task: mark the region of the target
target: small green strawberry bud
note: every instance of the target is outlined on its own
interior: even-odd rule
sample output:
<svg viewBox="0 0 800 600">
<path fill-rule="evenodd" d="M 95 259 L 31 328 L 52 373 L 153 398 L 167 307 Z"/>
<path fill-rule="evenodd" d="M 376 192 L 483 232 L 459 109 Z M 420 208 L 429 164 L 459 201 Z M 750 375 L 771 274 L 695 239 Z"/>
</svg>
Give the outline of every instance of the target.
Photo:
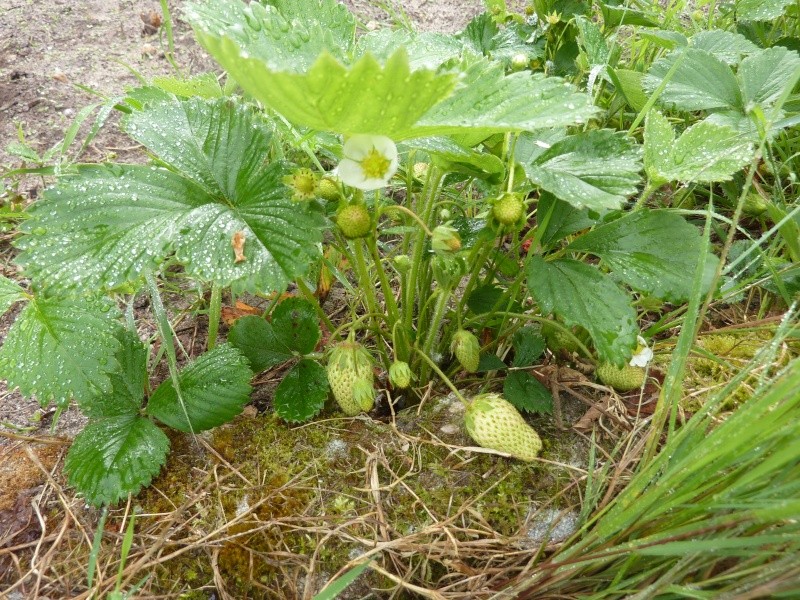
<svg viewBox="0 0 800 600">
<path fill-rule="evenodd" d="M 756 217 L 764 213 L 769 207 L 768 201 L 764 199 L 761 195 L 755 192 L 753 192 L 748 194 L 745 198 L 742 210 L 748 216 Z"/>
<path fill-rule="evenodd" d="M 439 287 L 445 290 L 451 290 L 456 288 L 467 271 L 467 266 L 466 259 L 461 256 L 450 254 L 438 254 L 433 257 L 431 261 L 431 267 L 435 280 Z"/>
<path fill-rule="evenodd" d="M 371 378 L 369 379 L 359 379 L 354 383 L 353 390 L 353 399 L 363 412 L 367 412 L 373 408 L 375 400 L 375 390 L 373 386 Z"/>
<path fill-rule="evenodd" d="M 639 388 L 644 384 L 645 378 L 645 369 L 629 365 L 619 368 L 611 363 L 602 363 L 596 370 L 597 377 L 605 384 L 621 392 L 627 392 Z"/>
<path fill-rule="evenodd" d="M 391 365 L 389 369 L 389 379 L 393 387 L 403 389 L 408 388 L 411 382 L 412 374 L 410 367 L 407 362 L 395 360 Z"/>
<path fill-rule="evenodd" d="M 299 168 L 283 178 L 283 183 L 288 186 L 293 190 L 293 194 L 292 199 L 296 201 L 310 200 L 316 196 L 318 187 L 318 176 L 311 169 L 305 168 Z"/>
<path fill-rule="evenodd" d="M 336 181 L 330 177 L 324 177 L 319 182 L 317 192 L 318 196 L 327 201 L 334 201 L 340 199 L 340 194 L 339 187 Z"/>
<path fill-rule="evenodd" d="M 429 167 L 427 163 L 422 162 L 418 162 L 413 165 L 413 176 L 420 181 L 425 179 L 427 175 Z"/>
<path fill-rule="evenodd" d="M 478 370 L 480 359 L 480 344 L 476 336 L 467 330 L 459 329 L 453 336 L 451 343 L 451 351 L 456 357 L 461 366 L 469 373 L 473 373 Z"/>
<path fill-rule="evenodd" d="M 349 239 L 356 239 L 366 237 L 372 231 L 372 224 L 370 214 L 365 205 L 361 204 L 348 204 L 337 212 L 336 221 L 337 225 L 345 237 Z"/>
<path fill-rule="evenodd" d="M 523 225 L 526 214 L 527 206 L 523 199 L 521 194 L 515 193 L 504 193 L 493 202 L 492 209 L 492 218 L 499 224 L 508 227 L 514 227 Z"/>
<path fill-rule="evenodd" d="M 410 270 L 412 263 L 411 258 L 407 255 L 398 255 L 393 258 L 393 263 L 398 272 L 402 274 L 406 273 Z"/>
<path fill-rule="evenodd" d="M 534 429 L 529 426 L 513 405 L 497 394 L 480 394 L 473 398 L 465 413 L 465 424 L 468 434 L 478 445 L 510 454 L 516 458 L 526 461 L 533 461 L 542 449 L 541 439 Z"/>
<path fill-rule="evenodd" d="M 354 341 L 352 337 L 337 345 L 330 353 L 326 370 L 330 386 L 337 402 L 345 413 L 349 416 L 355 416 L 366 410 L 370 409 L 374 400 L 372 361 L 368 351 L 360 344 Z"/>
<path fill-rule="evenodd" d="M 529 60 L 527 55 L 523 53 L 518 53 L 513 55 L 511 59 L 511 67 L 512 71 L 521 71 L 527 68 L 529 63 Z"/>
<path fill-rule="evenodd" d="M 461 249 L 461 240 L 458 231 L 454 228 L 448 225 L 438 225 L 433 231 L 431 245 L 434 251 L 447 253 L 456 252 Z"/>
</svg>

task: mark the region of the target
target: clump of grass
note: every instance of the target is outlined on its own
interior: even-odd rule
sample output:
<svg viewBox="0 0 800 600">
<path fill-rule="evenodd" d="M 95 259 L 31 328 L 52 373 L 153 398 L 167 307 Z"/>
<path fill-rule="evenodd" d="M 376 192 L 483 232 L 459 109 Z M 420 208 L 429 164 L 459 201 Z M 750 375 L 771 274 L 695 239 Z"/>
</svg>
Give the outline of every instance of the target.
<svg viewBox="0 0 800 600">
<path fill-rule="evenodd" d="M 604 598 L 652 598 L 661 596 L 702 598 L 789 597 L 800 588 L 800 565 L 796 559 L 800 544 L 800 452 L 800 359 L 795 359 L 773 379 L 756 389 L 752 397 L 720 423 L 717 415 L 732 391 L 756 367 L 773 361 L 768 347 L 666 442 L 653 460 L 644 462 L 619 494 L 598 510 L 562 548 L 508 588 L 520 598 L 536 598 L 558 593 L 559 597 Z M 787 335 L 796 312 L 790 310 L 772 346 Z M 625 473 L 619 469 L 612 473 L 609 468 L 603 473 L 612 488 Z M 623 455 L 617 465 L 631 464 Z M 628 452 L 637 452 L 635 443 Z"/>
</svg>

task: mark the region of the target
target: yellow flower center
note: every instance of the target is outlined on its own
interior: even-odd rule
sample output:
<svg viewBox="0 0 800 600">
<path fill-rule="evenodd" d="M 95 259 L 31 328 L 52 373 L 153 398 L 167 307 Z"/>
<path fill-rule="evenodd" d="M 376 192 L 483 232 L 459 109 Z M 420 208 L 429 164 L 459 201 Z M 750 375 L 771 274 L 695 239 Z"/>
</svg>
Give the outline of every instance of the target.
<svg viewBox="0 0 800 600">
<path fill-rule="evenodd" d="M 383 179 L 390 168 L 391 161 L 383 155 L 374 147 L 373 147 L 360 163 L 363 171 L 367 179 Z"/>
</svg>

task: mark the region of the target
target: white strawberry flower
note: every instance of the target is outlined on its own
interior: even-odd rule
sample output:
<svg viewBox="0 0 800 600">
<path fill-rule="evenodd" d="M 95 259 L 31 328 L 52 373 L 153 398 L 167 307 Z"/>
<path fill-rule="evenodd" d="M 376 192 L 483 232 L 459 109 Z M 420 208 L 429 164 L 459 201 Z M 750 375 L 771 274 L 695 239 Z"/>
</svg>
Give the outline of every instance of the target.
<svg viewBox="0 0 800 600">
<path fill-rule="evenodd" d="M 641 336 L 637 336 L 638 346 L 629 363 L 630 366 L 640 367 L 644 368 L 653 359 L 653 350 L 647 345 L 647 341 Z"/>
<path fill-rule="evenodd" d="M 338 175 L 345 184 L 365 191 L 374 190 L 388 185 L 389 181 L 398 169 L 398 155 L 395 143 L 389 137 L 377 135 L 360 134 L 349 137 L 345 142 L 343 148 L 343 158 L 337 168 Z"/>
</svg>

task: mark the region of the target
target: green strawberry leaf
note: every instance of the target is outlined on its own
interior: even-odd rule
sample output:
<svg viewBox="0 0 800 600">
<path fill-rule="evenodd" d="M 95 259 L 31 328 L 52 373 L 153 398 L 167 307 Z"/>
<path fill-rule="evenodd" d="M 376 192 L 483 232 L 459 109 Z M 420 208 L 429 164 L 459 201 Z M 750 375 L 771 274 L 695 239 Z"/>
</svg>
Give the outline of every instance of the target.
<svg viewBox="0 0 800 600">
<path fill-rule="evenodd" d="M 663 82 L 677 61 L 680 61 L 668 81 L 659 98 L 659 104 L 689 111 L 725 108 L 734 108 L 740 111 L 743 105 L 740 88 L 731 68 L 720 59 L 707 51 L 694 48 L 687 48 L 673 52 L 653 64 L 644 80 L 645 91 L 652 94 Z"/>
<path fill-rule="evenodd" d="M 608 45 L 599 26 L 591 20 L 583 16 L 579 16 L 574 19 L 579 31 L 579 41 L 586 55 L 589 65 L 605 65 L 609 62 L 610 52 Z"/>
<path fill-rule="evenodd" d="M 437 104 L 420 119 L 412 129 L 403 133 L 402 137 L 414 137 L 426 135 L 449 135 L 467 132 L 487 138 L 490 134 L 511 131 L 524 131 L 565 126 L 585 122 L 596 114 L 598 109 L 592 105 L 588 95 L 579 92 L 559 78 L 525 72 L 506 75 L 500 65 L 484 60 L 470 65 L 465 72 L 460 86 L 447 98 Z"/>
<path fill-rule="evenodd" d="M 258 373 L 268 368 L 285 362 L 300 354 L 308 354 L 314 350 L 321 336 L 318 317 L 316 311 L 311 303 L 301 298 L 289 298 L 279 304 L 273 312 L 271 323 L 259 317 L 249 316 L 238 319 L 229 332 L 228 341 L 243 353 L 249 362 L 253 371 Z"/>
<path fill-rule="evenodd" d="M 26 295 L 22 287 L 12 280 L 4 276 L 0 275 L 0 316 L 4 315 L 14 304 L 25 299 Z"/>
<path fill-rule="evenodd" d="M 189 78 L 169 77 L 165 76 L 152 78 L 152 85 L 168 93 L 185 98 L 197 97 L 209 99 L 218 98 L 225 95 L 215 73 L 204 73 Z"/>
<path fill-rule="evenodd" d="M 747 56 L 741 63 L 737 75 L 740 83 L 745 104 L 757 103 L 765 107 L 771 106 L 786 92 L 794 88 L 800 78 L 800 57 L 797 52 L 791 51 L 779 45 Z"/>
<path fill-rule="evenodd" d="M 632 108 L 638 112 L 644 108 L 648 101 L 648 97 L 643 88 L 644 73 L 632 70 L 618 68 L 614 69 L 608 68 L 608 72 L 614 84 L 622 94 Z"/>
<path fill-rule="evenodd" d="M 280 344 L 291 351 L 301 354 L 306 354 L 313 352 L 321 336 L 319 324 L 319 318 L 314 307 L 309 301 L 302 298 L 288 298 L 279 304 L 272 313 L 272 325 L 277 339 Z"/>
<path fill-rule="evenodd" d="M 202 355 L 181 370 L 178 377 L 183 402 L 179 399 L 171 379 L 166 379 L 155 391 L 147 404 L 147 413 L 170 427 L 186 432 L 197 432 L 213 428 L 229 421 L 240 413 L 248 401 L 251 388 L 249 384 L 252 374 L 245 358 L 235 347 L 226 344 L 218 346 Z"/>
<path fill-rule="evenodd" d="M 533 413 L 552 414 L 553 406 L 553 400 L 551 392 L 533 376 L 525 371 L 518 370 L 509 372 L 505 379 L 503 389 L 503 396 L 518 409 Z"/>
<path fill-rule="evenodd" d="M 644 137 L 645 145 L 644 158 L 645 170 L 652 183 L 659 184 L 672 181 L 689 182 L 711 182 L 728 180 L 738 171 L 752 160 L 753 148 L 747 137 L 741 135 L 728 127 L 707 121 L 702 121 L 691 126 L 676 140 L 674 131 L 667 118 L 653 110 L 648 113 L 645 124 Z"/>
<path fill-rule="evenodd" d="M 120 343 L 120 347 L 115 357 L 121 369 L 109 375 L 112 388 L 108 394 L 77 399 L 82 413 L 91 419 L 95 419 L 139 414 L 142 404 L 147 378 L 147 361 L 148 351 L 135 332 L 121 328 L 117 336 Z"/>
<path fill-rule="evenodd" d="M 601 258 L 605 264 L 620 279 L 635 289 L 672 302 L 682 301 L 688 298 L 691 292 L 693 275 L 699 260 L 706 249 L 699 231 L 682 217 L 669 211 L 655 210 L 630 213 L 614 221 L 597 227 L 588 233 L 579 237 L 568 246 L 568 250 L 591 253 Z M 712 254 L 706 260 L 709 276 L 714 274 L 718 261 Z"/>
<path fill-rule="evenodd" d="M 324 220 L 309 205 L 292 202 L 282 181 L 283 171 L 279 164 L 265 165 L 270 146 L 270 133 L 253 110 L 231 100 L 178 102 L 174 100 L 150 105 L 129 115 L 125 124 L 130 133 L 156 153 L 173 170 L 135 165 L 80 166 L 75 176 L 65 178 L 32 207 L 19 246 L 22 251 L 18 259 L 32 277 L 54 287 L 111 288 L 138 280 L 174 252 L 190 276 L 240 290 L 283 291 L 290 281 L 306 272 L 311 259 L 318 256 Z M 237 262 L 231 243 L 237 233 L 244 236 L 244 260 Z"/>
<path fill-rule="evenodd" d="M 503 294 L 503 289 L 492 284 L 485 284 L 476 287 L 467 299 L 467 306 L 473 313 L 477 315 L 489 313 L 501 299 Z"/>
<path fill-rule="evenodd" d="M 260 317 L 251 315 L 239 318 L 231 328 L 228 335 L 228 342 L 239 350 L 247 358 L 254 373 L 259 373 L 270 367 L 283 363 L 291 359 L 293 355 L 291 350 L 277 337 L 273 325 Z"/>
<path fill-rule="evenodd" d="M 380 134 L 402 140 L 402 133 L 410 130 L 418 119 L 435 104 L 450 94 L 456 81 L 453 74 L 438 74 L 429 70 L 411 70 L 407 53 L 402 47 L 389 57 L 383 66 L 371 55 L 367 54 L 348 68 L 327 52 L 323 52 L 305 73 L 277 70 L 257 48 L 241 47 L 228 37 L 219 37 L 208 31 L 198 31 L 198 40 L 236 80 L 244 90 L 294 123 L 319 130 L 350 134 Z"/>
<path fill-rule="evenodd" d="M 558 141 L 539 155 L 530 163 L 523 165 L 527 175 L 532 182 L 576 208 L 587 208 L 597 211 L 619 208 L 626 199 L 637 191 L 641 168 L 640 150 L 625 135 L 606 130 L 596 130 L 570 136 Z"/>
<path fill-rule="evenodd" d="M 743 56 L 758 52 L 759 48 L 741 34 L 723 30 L 708 30 L 699 32 L 692 36 L 690 41 L 691 47 L 710 53 L 730 65 L 737 65 Z"/>
<path fill-rule="evenodd" d="M 169 447 L 169 439 L 159 428 L 148 419 L 132 414 L 127 414 L 103 419 L 89 423 L 76 437 L 67 455 L 65 463 L 69 484 L 73 486 L 93 505 L 112 504 L 130 494 L 135 494 L 144 486 L 148 485 L 164 465 Z"/>
<path fill-rule="evenodd" d="M 590 217 L 588 209 L 577 209 L 570 204 L 558 199 L 550 193 L 544 192 L 540 197 L 537 207 L 540 225 L 544 227 L 544 232 L 541 237 L 541 244 L 545 247 L 550 247 L 567 236 L 595 225 L 597 220 Z"/>
<path fill-rule="evenodd" d="M 283 0 L 272 0 L 268 8 L 257 2 L 248 4 L 239 0 L 206 0 L 202 2 L 188 2 L 184 9 L 186 17 L 193 27 L 202 44 L 205 37 L 227 38 L 243 57 L 250 55 L 264 60 L 271 69 L 299 73 L 306 71 L 322 52 L 328 52 L 343 60 L 347 58 L 355 38 L 356 20 L 345 6 L 333 0 L 306 0 L 302 2 L 290 2 Z M 238 81 L 237 75 L 232 71 L 209 48 L 209 50 Z"/>
<path fill-rule="evenodd" d="M 25 397 L 35 395 L 43 406 L 53 402 L 61 407 L 66 406 L 73 397 L 82 400 L 111 392 L 112 386 L 110 376 L 118 371 L 119 366 L 115 355 L 121 345 L 116 336 L 121 326 L 117 320 L 117 313 L 110 301 L 88 298 L 72 299 L 52 297 L 34 297 L 25 306 L 10 329 L 0 352 L 0 377 L 5 378 L 9 389 L 18 388 Z"/>
<path fill-rule="evenodd" d="M 600 359 L 620 366 L 631 357 L 637 338 L 636 314 L 626 293 L 595 267 L 572 259 L 561 259 L 546 263 L 540 256 L 533 256 L 528 260 L 526 268 L 529 290 L 539 305 L 543 314 L 553 313 L 559 316 L 567 326 L 578 325 L 587 330 L 591 336 Z"/>
<path fill-rule="evenodd" d="M 477 372 L 481 373 L 496 370 L 505 370 L 509 368 L 501 359 L 494 354 L 490 353 L 485 353 L 480 356 L 479 364 Z"/>
<path fill-rule="evenodd" d="M 735 14 L 739 20 L 752 21 L 769 21 L 781 17 L 785 11 L 787 6 L 793 4 L 792 0 L 737 0 L 735 4 Z"/>
<path fill-rule="evenodd" d="M 501 180 L 505 174 L 505 165 L 497 156 L 484 152 L 478 152 L 470 148 L 461 145 L 447 137 L 427 137 L 414 139 L 404 144 L 408 147 L 426 152 L 433 157 L 434 162 L 446 170 L 484 179 Z"/>
<path fill-rule="evenodd" d="M 286 421 L 295 423 L 309 420 L 321 411 L 329 394 L 329 384 L 325 369 L 320 364 L 313 360 L 303 359 L 293 366 L 275 390 L 274 407 L 277 414 Z"/>
<path fill-rule="evenodd" d="M 409 65 L 412 71 L 419 69 L 436 69 L 449 60 L 459 58 L 464 50 L 464 44 L 451 35 L 429 32 L 419 33 L 404 29 L 393 30 L 386 28 L 381 28 L 375 31 L 369 32 L 358 38 L 353 53 L 356 57 L 370 54 L 381 62 L 385 62 L 388 58 L 400 48 L 405 48 L 409 58 Z"/>
<path fill-rule="evenodd" d="M 546 342 L 539 327 L 525 326 L 514 333 L 512 340 L 512 345 L 514 349 L 514 358 L 512 362 L 512 367 L 525 367 L 533 365 L 538 358 L 542 355 L 546 347 Z"/>
</svg>

